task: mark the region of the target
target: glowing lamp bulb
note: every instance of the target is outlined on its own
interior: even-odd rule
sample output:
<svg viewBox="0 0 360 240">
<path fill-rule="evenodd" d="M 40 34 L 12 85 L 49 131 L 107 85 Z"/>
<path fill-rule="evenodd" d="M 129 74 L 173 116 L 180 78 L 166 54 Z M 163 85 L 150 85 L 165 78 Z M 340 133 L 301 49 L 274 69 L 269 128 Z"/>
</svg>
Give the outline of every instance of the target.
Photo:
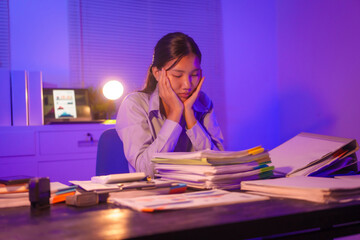
<svg viewBox="0 0 360 240">
<path fill-rule="evenodd" d="M 121 97 L 124 91 L 124 87 L 123 86 L 120 82 L 115 80 L 111 80 L 106 83 L 103 88 L 103 93 L 106 98 L 111 100 L 115 100 Z"/>
</svg>

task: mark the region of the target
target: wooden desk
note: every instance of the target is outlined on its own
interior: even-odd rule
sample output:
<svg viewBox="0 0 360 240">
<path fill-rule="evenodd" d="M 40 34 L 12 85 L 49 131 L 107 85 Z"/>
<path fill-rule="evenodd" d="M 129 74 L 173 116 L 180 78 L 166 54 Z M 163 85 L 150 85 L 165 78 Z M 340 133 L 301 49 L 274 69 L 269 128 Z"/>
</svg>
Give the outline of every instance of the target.
<svg viewBox="0 0 360 240">
<path fill-rule="evenodd" d="M 238 239 L 268 236 L 285 233 L 310 229 L 313 231 L 294 236 L 293 239 L 328 239 L 332 236 L 339 236 L 360 233 L 360 201 L 342 204 L 319 204 L 297 200 L 290 200 L 272 199 L 267 201 L 203 208 L 153 213 L 142 213 L 108 204 L 101 204 L 95 207 L 83 208 L 68 207 L 64 204 L 54 205 L 48 210 L 38 212 L 32 211 L 27 207 L 0 209 L 0 239 L 113 239 L 136 238 L 165 239 L 203 239 L 207 237 L 222 239 Z"/>
</svg>

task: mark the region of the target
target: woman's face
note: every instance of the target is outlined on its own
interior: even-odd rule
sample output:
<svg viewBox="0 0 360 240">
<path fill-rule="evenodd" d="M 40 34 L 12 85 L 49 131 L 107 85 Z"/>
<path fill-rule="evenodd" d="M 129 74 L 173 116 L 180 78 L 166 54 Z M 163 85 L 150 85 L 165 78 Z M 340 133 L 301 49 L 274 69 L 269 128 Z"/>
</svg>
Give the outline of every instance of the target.
<svg viewBox="0 0 360 240">
<path fill-rule="evenodd" d="M 172 68 L 166 72 L 171 85 L 174 91 L 182 102 L 189 98 L 196 88 L 201 78 L 201 72 L 200 63 L 198 58 L 195 54 L 191 53 L 191 54 L 185 56 Z M 169 61 L 164 67 L 164 69 L 168 69 L 176 60 Z"/>
</svg>

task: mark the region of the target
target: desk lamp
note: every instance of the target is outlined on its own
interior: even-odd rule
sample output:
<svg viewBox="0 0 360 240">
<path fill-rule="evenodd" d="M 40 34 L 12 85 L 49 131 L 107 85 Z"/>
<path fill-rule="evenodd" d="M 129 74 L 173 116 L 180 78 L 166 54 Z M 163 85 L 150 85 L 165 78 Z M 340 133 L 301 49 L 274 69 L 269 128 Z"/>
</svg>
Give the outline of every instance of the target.
<svg viewBox="0 0 360 240">
<path fill-rule="evenodd" d="M 103 93 L 106 98 L 110 100 L 115 100 L 119 99 L 122 95 L 124 91 L 124 87 L 123 86 L 119 81 L 115 80 L 110 80 L 104 85 L 103 89 Z"/>
<path fill-rule="evenodd" d="M 110 101 L 114 102 L 122 96 L 124 92 L 124 88 L 121 82 L 120 82 L 116 80 L 110 80 L 104 84 L 102 91 L 104 96 Z M 115 120 L 108 120 L 103 123 L 107 124 L 114 124 L 115 122 Z"/>
</svg>

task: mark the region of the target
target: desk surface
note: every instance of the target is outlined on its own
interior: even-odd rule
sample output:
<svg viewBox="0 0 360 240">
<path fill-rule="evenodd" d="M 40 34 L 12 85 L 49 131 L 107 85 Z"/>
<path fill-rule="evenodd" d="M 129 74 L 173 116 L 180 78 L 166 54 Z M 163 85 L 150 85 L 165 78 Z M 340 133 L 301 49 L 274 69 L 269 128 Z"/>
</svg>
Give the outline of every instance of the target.
<svg viewBox="0 0 360 240">
<path fill-rule="evenodd" d="M 51 236 L 51 239 L 109 239 L 142 238 L 182 239 L 209 236 L 230 239 L 238 239 L 272 235 L 281 233 L 313 228 L 320 228 L 324 230 L 331 231 L 334 236 L 345 235 L 352 233 L 360 232 L 359 222 L 360 218 L 360 201 L 342 204 L 319 204 L 297 200 L 276 199 L 271 200 L 241 204 L 151 213 L 142 213 L 108 204 L 101 204 L 93 207 L 83 208 L 68 207 L 64 204 L 53 205 L 50 209 L 38 212 L 31 211 L 30 207 L 24 207 L 0 209 L 0 239 L 43 239 Z M 350 222 L 359 221 L 354 224 L 346 224 L 340 234 L 338 229 L 331 226 Z M 320 231 L 315 239 L 320 239 L 325 234 Z"/>
</svg>

